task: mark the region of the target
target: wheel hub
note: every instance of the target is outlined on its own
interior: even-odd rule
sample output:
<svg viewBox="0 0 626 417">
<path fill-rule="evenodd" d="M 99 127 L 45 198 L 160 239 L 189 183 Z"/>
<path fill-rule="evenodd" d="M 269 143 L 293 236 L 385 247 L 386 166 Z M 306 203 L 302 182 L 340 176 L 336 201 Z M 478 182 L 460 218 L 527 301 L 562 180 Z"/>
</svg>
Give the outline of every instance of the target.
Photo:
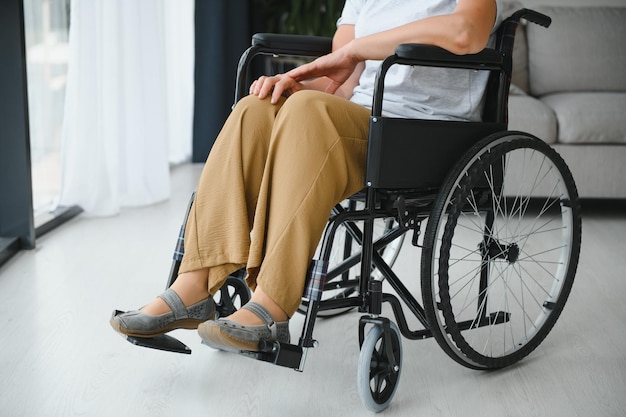
<svg viewBox="0 0 626 417">
<path fill-rule="evenodd" d="M 520 252 L 519 246 L 515 243 L 507 244 L 500 242 L 496 240 L 490 240 L 488 244 L 484 242 L 481 245 L 483 252 L 488 258 L 495 259 L 503 259 L 512 264 L 518 261 Z"/>
<path fill-rule="evenodd" d="M 507 246 L 507 253 L 506 260 L 511 264 L 516 262 L 519 258 L 520 250 L 517 244 L 514 243 Z"/>
</svg>

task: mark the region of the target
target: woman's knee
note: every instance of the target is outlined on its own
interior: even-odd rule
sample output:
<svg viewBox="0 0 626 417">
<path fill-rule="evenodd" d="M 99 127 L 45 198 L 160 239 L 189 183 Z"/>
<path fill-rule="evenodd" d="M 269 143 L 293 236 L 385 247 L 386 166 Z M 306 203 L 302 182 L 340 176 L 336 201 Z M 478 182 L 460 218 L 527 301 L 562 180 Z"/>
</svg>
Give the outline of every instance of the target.
<svg viewBox="0 0 626 417">
<path fill-rule="evenodd" d="M 256 96 L 250 95 L 241 99 L 234 108 L 224 126 L 221 132 L 227 132 L 227 136 L 240 135 L 243 142 L 250 141 L 254 142 L 259 141 L 263 143 L 268 142 L 278 113 L 284 103 L 284 99 L 275 104 L 271 104 L 269 99 L 260 99 Z"/>
<path fill-rule="evenodd" d="M 290 96 L 281 110 L 281 113 L 289 113 L 291 117 L 307 119 L 311 117 L 315 117 L 315 114 L 319 114 L 321 110 L 324 114 L 329 106 L 333 105 L 329 103 L 338 98 L 332 95 L 318 91 L 312 90 L 302 90 Z"/>
<path fill-rule="evenodd" d="M 369 128 L 369 110 L 340 97 L 326 93 L 312 90 L 304 90 L 296 93 L 288 98 L 278 114 L 277 121 L 296 128 L 302 132 L 307 132 L 314 135 L 321 134 L 328 134 L 331 138 L 344 137 L 366 139 Z"/>
<path fill-rule="evenodd" d="M 284 103 L 284 99 L 275 104 L 270 103 L 269 98 L 263 99 L 259 99 L 258 96 L 252 95 L 248 95 L 238 101 L 233 109 L 233 114 L 273 114 L 275 115 Z"/>
</svg>

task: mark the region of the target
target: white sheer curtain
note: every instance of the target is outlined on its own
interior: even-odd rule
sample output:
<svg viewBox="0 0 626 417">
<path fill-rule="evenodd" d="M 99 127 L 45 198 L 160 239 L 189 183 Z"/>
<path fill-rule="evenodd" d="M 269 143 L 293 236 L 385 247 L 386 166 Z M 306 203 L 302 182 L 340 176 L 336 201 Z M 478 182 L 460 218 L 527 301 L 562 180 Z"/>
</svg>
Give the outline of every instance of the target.
<svg viewBox="0 0 626 417">
<path fill-rule="evenodd" d="M 58 205 L 80 205 L 88 215 L 101 216 L 117 214 L 122 207 L 152 204 L 167 199 L 170 193 L 169 164 L 187 161 L 191 155 L 194 39 L 193 26 L 194 0 L 73 0 L 71 7 L 68 74 L 64 120 L 62 154 L 62 187 Z"/>
</svg>

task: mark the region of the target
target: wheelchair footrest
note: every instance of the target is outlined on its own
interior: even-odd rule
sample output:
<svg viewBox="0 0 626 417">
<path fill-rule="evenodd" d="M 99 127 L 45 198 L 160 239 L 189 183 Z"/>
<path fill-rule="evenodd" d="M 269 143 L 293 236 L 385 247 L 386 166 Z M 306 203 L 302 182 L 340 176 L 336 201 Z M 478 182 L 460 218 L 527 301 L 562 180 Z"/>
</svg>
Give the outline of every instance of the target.
<svg viewBox="0 0 626 417">
<path fill-rule="evenodd" d="M 128 336 L 126 338 L 129 342 L 135 345 L 154 349 L 178 353 L 189 354 L 192 352 L 190 348 L 180 341 L 168 335 L 162 335 L 154 337 L 148 338 L 143 338 Z"/>
<path fill-rule="evenodd" d="M 265 343 L 262 341 L 259 347 L 261 351 L 242 351 L 241 354 L 248 357 L 277 365 L 294 369 L 302 372 L 302 370 L 304 351 L 301 346 L 277 342 L 271 342 Z"/>
</svg>

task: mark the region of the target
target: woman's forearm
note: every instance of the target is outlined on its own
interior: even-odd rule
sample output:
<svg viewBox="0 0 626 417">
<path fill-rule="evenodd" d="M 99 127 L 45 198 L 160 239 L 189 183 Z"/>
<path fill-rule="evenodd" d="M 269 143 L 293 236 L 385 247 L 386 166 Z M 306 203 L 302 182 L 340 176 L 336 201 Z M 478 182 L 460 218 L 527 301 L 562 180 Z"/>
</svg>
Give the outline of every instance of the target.
<svg viewBox="0 0 626 417">
<path fill-rule="evenodd" d="M 350 96 L 366 60 L 381 60 L 393 54 L 398 45 L 405 43 L 421 43 L 439 46 L 457 54 L 479 53 L 486 46 L 495 22 L 496 14 L 496 0 L 458 0 L 454 13 L 426 18 L 385 31 L 355 39 L 353 25 L 340 25 L 333 41 L 333 52 L 292 70 L 284 75 L 298 83 L 315 80 L 311 87 L 322 89 L 327 79 L 329 83 L 323 91 L 334 93 L 338 91 L 343 96 Z M 275 95 L 283 92 L 280 90 L 275 90 Z"/>
<path fill-rule="evenodd" d="M 397 46 L 404 43 L 418 43 L 435 45 L 457 54 L 479 53 L 487 44 L 495 19 L 496 8 L 494 0 L 461 0 L 454 12 L 450 14 L 430 17 L 403 25 L 392 29 L 356 39 L 346 44 L 350 55 L 359 61 L 370 60 L 381 60 L 394 53 Z"/>
<path fill-rule="evenodd" d="M 334 94 L 347 99 L 351 98 L 354 88 L 358 85 L 359 79 L 365 65 L 359 64 L 348 80 L 337 89 Z M 332 80 L 326 77 L 321 77 L 316 79 L 302 82 L 304 89 L 316 90 L 319 91 L 326 92 L 330 84 L 332 84 Z"/>
<path fill-rule="evenodd" d="M 354 25 L 341 25 L 338 28 L 333 38 L 332 50 L 335 51 L 347 45 L 350 41 L 354 40 Z M 361 72 L 363 71 L 364 65 L 358 65 L 354 72 L 347 81 L 338 88 L 334 94 L 348 99 L 352 96 L 352 92 L 358 83 Z M 302 84 L 305 89 L 311 89 L 321 91 L 326 91 L 328 87 L 333 81 L 326 77 L 321 77 L 312 80 L 304 81 Z"/>
</svg>

